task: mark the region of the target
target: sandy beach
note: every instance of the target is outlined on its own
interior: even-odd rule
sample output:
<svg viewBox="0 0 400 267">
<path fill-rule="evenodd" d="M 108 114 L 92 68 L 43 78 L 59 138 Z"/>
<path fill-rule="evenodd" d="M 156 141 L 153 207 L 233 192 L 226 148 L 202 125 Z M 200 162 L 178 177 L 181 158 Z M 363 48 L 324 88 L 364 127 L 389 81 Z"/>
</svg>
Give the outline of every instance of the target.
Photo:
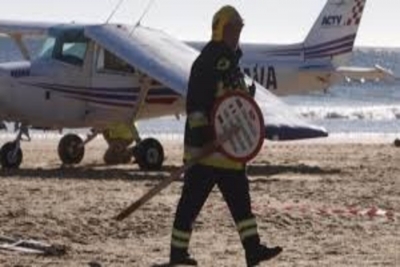
<svg viewBox="0 0 400 267">
<path fill-rule="evenodd" d="M 393 146 L 391 142 L 306 142 L 265 143 L 262 151 L 248 168 L 253 206 L 259 225 L 259 232 L 264 242 L 284 247 L 284 252 L 277 258 L 260 266 L 288 267 L 293 266 L 400 266 L 400 149 Z M 175 182 L 123 222 L 116 222 L 111 218 L 171 173 L 181 166 L 181 141 L 163 141 L 167 157 L 163 171 L 147 173 L 139 171 L 136 165 L 103 166 L 102 158 L 106 145 L 100 138 L 87 145 L 85 158 L 81 164 L 74 167 L 62 168 L 56 152 L 58 139 L 39 139 L 30 143 L 23 143 L 24 161 L 20 170 L 0 171 L 0 236 L 30 238 L 41 241 L 65 246 L 67 253 L 62 256 L 47 257 L 0 250 L 0 267 L 45 266 L 88 266 L 96 262 L 102 266 L 150 266 L 165 263 L 168 259 L 171 225 L 182 185 L 182 181 Z M 210 196 L 196 223 L 191 245 L 191 252 L 202 266 L 244 266 L 244 255 L 235 227 L 220 193 L 215 189 Z"/>
</svg>

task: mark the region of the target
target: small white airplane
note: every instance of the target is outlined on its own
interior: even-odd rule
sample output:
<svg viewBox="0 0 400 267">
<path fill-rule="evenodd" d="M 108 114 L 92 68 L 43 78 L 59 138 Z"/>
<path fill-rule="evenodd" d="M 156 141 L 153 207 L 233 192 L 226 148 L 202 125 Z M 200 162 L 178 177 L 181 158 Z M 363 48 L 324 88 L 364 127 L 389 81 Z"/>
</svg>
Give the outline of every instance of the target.
<svg viewBox="0 0 400 267">
<path fill-rule="evenodd" d="M 66 164 L 78 164 L 84 156 L 84 146 L 98 133 L 102 133 L 117 123 L 128 125 L 135 132 L 134 121 L 183 113 L 188 79 L 191 66 L 198 53 L 194 48 L 162 32 L 138 25 L 132 28 L 124 25 L 105 24 L 89 25 L 0 21 L 0 33 L 13 38 L 26 61 L 0 63 L 0 120 L 20 122 L 22 126 L 14 140 L 3 145 L 0 152 L 1 165 L 5 168 L 18 168 L 22 161 L 21 139 L 28 126 L 50 129 L 77 128 L 90 127 L 94 131 L 84 140 L 73 134 L 66 135 L 60 140 L 58 151 L 61 161 Z M 247 83 L 256 85 L 256 99 L 263 109 L 266 125 L 266 138 L 277 140 L 295 139 L 326 136 L 327 132 L 322 128 L 309 124 L 295 114 L 266 88 L 279 95 L 303 93 L 310 90 L 321 90 L 347 77 L 371 79 L 384 78 L 390 74 L 379 68 L 356 70 L 349 68 L 335 67 L 337 59 L 345 57 L 351 53 L 366 0 L 329 0 L 304 43 L 289 46 L 243 45 L 244 50 L 243 67 Z M 136 141 L 133 157 L 142 169 L 160 169 L 165 156 L 162 146 L 155 138 Z M 44 35 L 48 38 L 38 56 L 32 60 L 23 37 L 31 35 Z"/>
</svg>

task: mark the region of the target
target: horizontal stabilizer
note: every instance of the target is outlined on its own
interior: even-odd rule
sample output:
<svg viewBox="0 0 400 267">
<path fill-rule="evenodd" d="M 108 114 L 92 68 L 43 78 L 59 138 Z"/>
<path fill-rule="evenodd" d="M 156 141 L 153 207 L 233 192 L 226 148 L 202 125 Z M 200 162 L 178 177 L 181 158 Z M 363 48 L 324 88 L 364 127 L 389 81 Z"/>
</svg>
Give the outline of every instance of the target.
<svg viewBox="0 0 400 267">
<path fill-rule="evenodd" d="M 378 65 L 377 65 L 373 68 L 351 67 L 340 67 L 336 69 L 336 71 L 347 79 L 363 81 L 368 80 L 392 81 L 394 78 L 393 72 Z"/>
</svg>

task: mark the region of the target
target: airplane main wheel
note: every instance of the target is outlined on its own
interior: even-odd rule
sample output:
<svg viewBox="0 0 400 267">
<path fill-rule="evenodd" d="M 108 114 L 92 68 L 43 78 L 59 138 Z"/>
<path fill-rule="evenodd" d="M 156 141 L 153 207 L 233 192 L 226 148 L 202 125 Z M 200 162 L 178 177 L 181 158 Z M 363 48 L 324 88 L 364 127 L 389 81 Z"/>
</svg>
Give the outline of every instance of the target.
<svg viewBox="0 0 400 267">
<path fill-rule="evenodd" d="M 58 147 L 58 153 L 59 157 L 63 164 L 76 164 L 80 163 L 83 158 L 85 150 L 83 143 L 83 140 L 78 136 L 74 134 L 66 134 L 60 141 Z"/>
<path fill-rule="evenodd" d="M 164 159 L 164 151 L 162 146 L 158 140 L 152 138 L 148 138 L 141 141 L 138 145 L 133 148 L 133 154 L 135 158 L 137 163 L 142 170 L 160 170 L 162 166 Z"/>
<path fill-rule="evenodd" d="M 20 168 L 19 167 L 22 162 L 23 156 L 21 148 L 16 149 L 16 142 L 9 142 L 5 144 L 1 148 L 0 152 L 1 158 L 1 164 L 3 168 L 14 169 Z"/>
</svg>

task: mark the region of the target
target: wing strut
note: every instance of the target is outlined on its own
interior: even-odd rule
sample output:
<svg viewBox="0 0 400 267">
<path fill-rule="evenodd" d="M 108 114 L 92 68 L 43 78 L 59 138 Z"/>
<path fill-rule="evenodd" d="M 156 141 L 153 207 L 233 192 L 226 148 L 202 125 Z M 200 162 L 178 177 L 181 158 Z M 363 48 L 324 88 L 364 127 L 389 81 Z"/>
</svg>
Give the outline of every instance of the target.
<svg viewBox="0 0 400 267">
<path fill-rule="evenodd" d="M 135 123 L 138 118 L 147 96 L 151 86 L 152 80 L 150 77 L 144 74 L 140 73 L 139 76 L 140 92 L 138 96 L 138 99 L 135 106 L 134 107 L 132 114 L 131 120 L 129 124 L 132 132 L 134 136 L 138 136 L 138 134 L 136 128 Z"/>
<path fill-rule="evenodd" d="M 10 35 L 11 37 L 15 42 L 20 50 L 21 54 L 23 55 L 24 59 L 29 61 L 30 60 L 30 56 L 29 51 L 26 46 L 24 42 L 23 43 L 22 35 L 18 34 L 12 34 L 14 35 Z"/>
</svg>

